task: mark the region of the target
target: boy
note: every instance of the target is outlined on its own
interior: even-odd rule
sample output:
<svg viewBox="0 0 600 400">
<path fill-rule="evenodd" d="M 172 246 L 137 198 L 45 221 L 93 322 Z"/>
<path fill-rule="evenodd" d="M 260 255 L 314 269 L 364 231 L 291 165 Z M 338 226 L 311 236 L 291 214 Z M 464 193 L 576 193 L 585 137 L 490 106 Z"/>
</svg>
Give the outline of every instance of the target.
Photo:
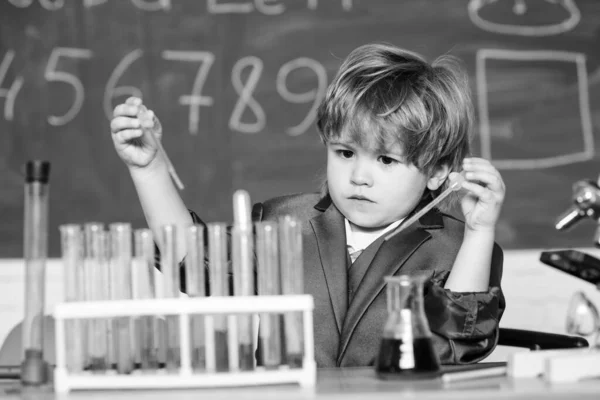
<svg viewBox="0 0 600 400">
<path fill-rule="evenodd" d="M 472 120 L 472 108 L 467 81 L 451 58 L 440 58 L 430 65 L 418 55 L 389 45 L 376 44 L 358 47 L 346 59 L 329 87 L 318 114 L 318 129 L 327 149 L 327 181 L 322 194 L 302 194 L 276 198 L 254 206 L 254 220 L 272 219 L 285 214 L 296 215 L 303 223 L 305 291 L 315 299 L 315 355 L 318 367 L 363 366 L 373 363 L 387 312 L 383 279 L 385 275 L 426 273 L 429 277 L 425 292 L 425 307 L 436 350 L 442 363 L 469 363 L 484 359 L 495 347 L 498 336 L 498 323 L 505 307 L 500 285 L 503 252 L 494 242 L 494 229 L 504 197 L 504 185 L 498 171 L 485 159 L 467 158 Z M 132 98 L 115 108 L 111 129 L 116 150 L 129 168 L 149 226 L 158 235 L 161 226 L 168 223 L 182 227 L 201 220 L 187 209 L 170 179 L 164 160 L 157 151 L 155 139 L 147 131 L 158 123 L 152 112 L 145 109 L 140 99 Z M 461 204 L 465 223 L 434 209 L 387 242 L 382 239 L 406 218 L 440 193 L 459 170 L 465 170 Z M 178 250 L 179 259 L 184 259 L 183 243 Z"/>
</svg>

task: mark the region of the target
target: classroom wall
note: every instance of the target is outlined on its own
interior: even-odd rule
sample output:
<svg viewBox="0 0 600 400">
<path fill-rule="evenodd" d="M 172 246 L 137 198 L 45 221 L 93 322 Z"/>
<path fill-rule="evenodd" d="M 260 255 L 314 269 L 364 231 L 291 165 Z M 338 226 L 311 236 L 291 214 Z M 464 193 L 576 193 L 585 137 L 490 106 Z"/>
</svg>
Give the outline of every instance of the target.
<svg viewBox="0 0 600 400">
<path fill-rule="evenodd" d="M 145 223 L 127 170 L 114 152 L 108 128 L 112 108 L 131 94 L 140 95 L 159 116 L 165 129 L 164 146 L 186 187 L 181 196 L 208 221 L 232 221 L 231 193 L 240 187 L 248 190 L 255 201 L 294 192 L 318 190 L 326 155 L 315 128 L 315 110 L 341 61 L 353 48 L 366 43 L 385 41 L 419 52 L 430 60 L 446 53 L 461 57 L 469 76 L 477 117 L 472 153 L 490 158 L 503 174 L 508 192 L 497 234 L 499 243 L 506 249 L 591 246 L 589 231 L 580 225 L 568 234 L 553 230 L 554 220 L 571 204 L 571 184 L 582 178 L 596 179 L 599 173 L 596 136 L 600 125 L 600 1 L 594 0 L 497 0 L 204 0 L 5 0 L 0 6 L 0 258 L 22 256 L 23 164 L 32 157 L 51 160 L 50 255 L 59 257 L 58 225 L 66 222 L 105 221 L 129 221 L 137 228 Z"/>
</svg>

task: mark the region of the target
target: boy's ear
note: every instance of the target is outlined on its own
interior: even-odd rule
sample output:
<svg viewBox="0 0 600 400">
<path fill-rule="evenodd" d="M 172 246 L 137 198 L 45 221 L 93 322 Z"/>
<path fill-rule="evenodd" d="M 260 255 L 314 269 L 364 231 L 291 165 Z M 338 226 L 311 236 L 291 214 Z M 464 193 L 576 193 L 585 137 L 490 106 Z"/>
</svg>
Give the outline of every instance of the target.
<svg viewBox="0 0 600 400">
<path fill-rule="evenodd" d="M 447 178 L 450 172 L 450 169 L 448 165 L 443 165 L 436 167 L 429 179 L 427 183 L 427 188 L 433 191 L 439 189 L 443 184 Z"/>
</svg>

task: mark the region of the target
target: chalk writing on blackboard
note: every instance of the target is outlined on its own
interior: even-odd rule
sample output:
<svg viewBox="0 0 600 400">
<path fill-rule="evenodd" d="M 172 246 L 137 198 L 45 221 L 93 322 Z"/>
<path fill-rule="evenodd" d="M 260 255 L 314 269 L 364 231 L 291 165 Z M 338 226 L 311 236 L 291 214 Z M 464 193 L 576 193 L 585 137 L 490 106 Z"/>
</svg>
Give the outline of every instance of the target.
<svg viewBox="0 0 600 400">
<path fill-rule="evenodd" d="M 283 100 L 295 104 L 311 104 L 310 109 L 300 122 L 284 129 L 289 136 L 297 136 L 306 132 L 313 124 L 319 102 L 325 94 L 327 82 L 326 68 L 318 61 L 305 57 L 297 57 L 281 65 L 273 84 Z M 235 63 L 231 72 L 231 83 L 238 96 L 229 119 L 229 127 L 234 131 L 245 133 L 258 133 L 264 130 L 267 123 L 267 116 L 262 107 L 253 96 L 263 71 L 263 61 L 255 56 L 245 56 Z M 95 56 L 90 49 L 66 47 L 54 47 L 51 52 L 45 68 L 44 77 L 48 84 L 56 84 L 67 85 L 72 88 L 72 103 L 59 115 L 48 115 L 47 122 L 53 126 L 63 126 L 75 119 L 82 108 L 86 97 L 84 84 L 76 74 L 61 70 L 61 60 L 69 58 L 81 62 L 89 62 Z M 165 61 L 194 63 L 196 70 L 190 94 L 181 95 L 178 101 L 180 105 L 189 107 L 188 128 L 190 134 L 197 135 L 199 130 L 200 107 L 213 107 L 215 102 L 212 97 L 202 93 L 204 85 L 207 80 L 215 60 L 215 55 L 207 51 L 197 51 L 165 50 L 160 54 Z M 128 85 L 118 86 L 119 80 L 132 65 L 144 55 L 142 49 L 135 49 L 124 56 L 109 76 L 104 89 L 103 108 L 107 119 L 112 118 L 113 103 L 116 98 L 126 96 L 143 97 L 140 89 Z M 0 65 L 0 100 L 4 99 L 4 120 L 11 121 L 14 117 L 15 102 L 22 86 L 27 84 L 22 75 L 17 75 L 12 82 L 5 82 L 8 71 L 16 55 L 15 51 L 10 49 L 5 54 Z M 297 70 L 305 69 L 315 76 L 315 86 L 301 93 L 292 92 L 287 85 L 288 76 Z M 249 122 L 242 120 L 242 116 L 247 114 L 248 109 L 256 120 Z M 246 68 L 251 69 L 245 82 L 241 80 Z"/>
<path fill-rule="evenodd" d="M 14 110 L 15 100 L 24 82 L 23 76 L 17 76 L 10 86 L 9 88 L 3 88 L 5 78 L 15 56 L 15 52 L 12 50 L 8 50 L 0 64 L 0 98 L 4 98 L 5 100 L 3 115 L 6 120 L 12 121 L 14 117 Z"/>
<path fill-rule="evenodd" d="M 547 36 L 560 34 L 571 30 L 581 21 L 581 14 L 574 0 L 543 0 L 547 10 L 542 7 L 537 12 L 554 20 L 543 23 L 533 25 L 529 25 L 520 23 L 524 15 L 531 11 L 526 0 L 470 0 L 468 7 L 468 12 L 470 20 L 478 27 L 486 31 L 502 34 L 529 36 Z M 495 21 L 492 19 L 501 13 L 491 11 L 493 6 L 499 6 L 501 1 L 506 5 L 512 3 L 511 10 L 514 18 L 510 21 Z M 552 13 L 548 9 L 558 8 L 559 9 Z M 535 0 L 537 6 L 543 3 L 539 0 Z M 491 10 L 484 15 L 486 8 Z"/>
<path fill-rule="evenodd" d="M 206 0 L 206 11 L 210 14 L 242 14 L 256 12 L 266 15 L 278 15 L 284 13 L 286 9 L 284 4 L 273 2 L 273 0 L 248 0 L 244 2 L 223 0 Z M 132 5 L 141 10 L 151 12 L 162 11 L 167 12 L 171 10 L 172 0 L 130 0 Z M 49 11 L 54 11 L 62 9 L 65 5 L 65 0 L 37 0 L 42 7 Z M 19 8 L 26 8 L 31 6 L 36 0 L 8 0 L 9 3 Z M 83 4 L 85 8 L 92 8 L 106 3 L 110 0 L 83 0 Z M 342 10 L 347 11 L 352 10 L 353 4 L 353 0 L 339 0 Z M 316 10 L 319 5 L 319 0 L 306 0 L 306 7 L 311 10 Z"/>
<path fill-rule="evenodd" d="M 586 66 L 586 57 L 583 53 L 560 51 L 525 51 L 493 49 L 481 49 L 477 51 L 476 64 L 476 73 L 478 101 L 478 112 L 480 125 L 481 149 L 482 156 L 492 160 L 499 169 L 518 169 L 516 170 L 547 168 L 591 160 L 594 156 L 594 141 L 591 115 L 590 111 L 588 77 Z M 556 154 L 552 156 L 540 157 L 533 159 L 492 159 L 492 137 L 489 106 L 489 80 L 487 64 L 491 60 L 501 60 L 518 63 L 537 62 L 551 62 L 570 63 L 575 66 L 577 80 L 576 82 L 579 118 L 581 126 L 581 139 L 582 147 L 579 151 L 566 154 Z M 578 139 L 569 132 L 561 136 L 566 145 Z M 560 145 L 553 147 L 560 150 L 565 147 Z M 521 91 L 530 89 L 521 87 Z M 564 101 L 562 98 L 557 101 Z"/>
</svg>

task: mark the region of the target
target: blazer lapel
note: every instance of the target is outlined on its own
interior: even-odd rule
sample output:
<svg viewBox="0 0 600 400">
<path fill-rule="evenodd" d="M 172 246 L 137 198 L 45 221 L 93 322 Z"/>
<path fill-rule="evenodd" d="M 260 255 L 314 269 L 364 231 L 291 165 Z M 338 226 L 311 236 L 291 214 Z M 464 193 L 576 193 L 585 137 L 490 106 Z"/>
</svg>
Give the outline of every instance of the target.
<svg viewBox="0 0 600 400">
<path fill-rule="evenodd" d="M 319 256 L 326 280 L 326 284 L 328 289 L 339 333 L 341 333 L 344 319 L 346 314 L 347 306 L 347 255 L 344 222 L 343 216 L 331 202 L 324 212 L 310 221 L 316 236 Z"/>
<path fill-rule="evenodd" d="M 342 329 L 340 349 L 338 363 L 341 362 L 351 337 L 359 321 L 374 300 L 385 286 L 384 277 L 395 274 L 418 248 L 432 236 L 424 229 L 442 226 L 441 219 L 436 211 L 432 211 L 410 226 L 405 229 L 387 241 L 383 241 L 377 253 L 357 289 L 352 302 L 350 303 Z"/>
</svg>

